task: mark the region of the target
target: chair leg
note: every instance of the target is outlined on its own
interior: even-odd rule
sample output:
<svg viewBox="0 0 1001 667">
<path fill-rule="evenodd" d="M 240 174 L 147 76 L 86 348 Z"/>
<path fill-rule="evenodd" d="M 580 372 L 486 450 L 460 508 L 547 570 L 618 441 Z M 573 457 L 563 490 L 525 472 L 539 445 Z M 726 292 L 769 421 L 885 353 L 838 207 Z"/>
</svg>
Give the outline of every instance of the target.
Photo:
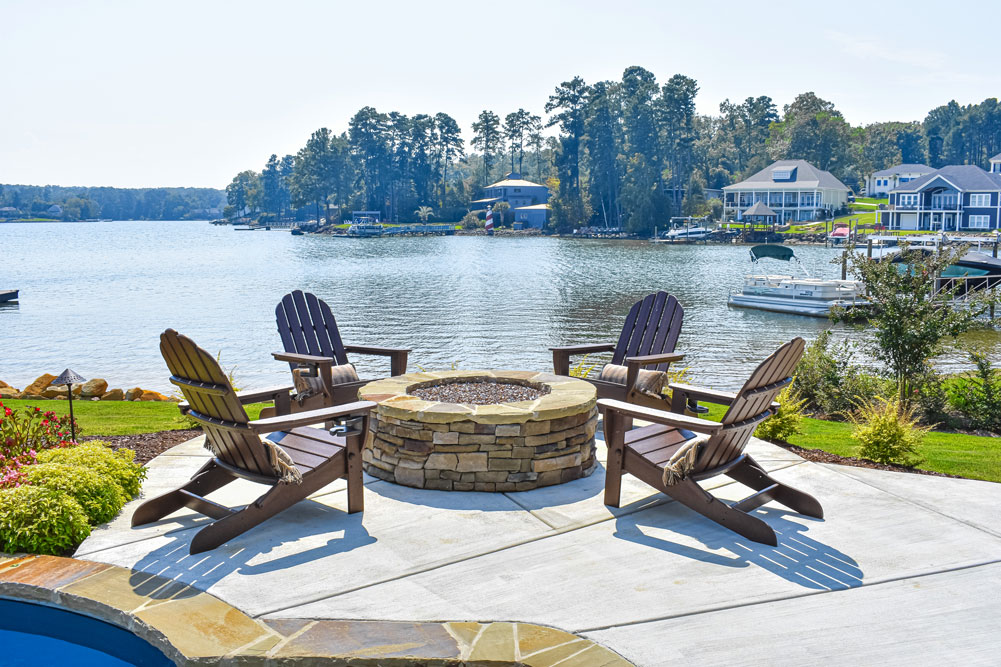
<svg viewBox="0 0 1001 667">
<path fill-rule="evenodd" d="M 777 547 L 777 538 L 773 530 L 763 521 L 742 511 L 733 508 L 713 496 L 692 480 L 687 479 L 669 486 L 660 485 L 660 490 L 687 507 L 752 541 Z"/>
<path fill-rule="evenodd" d="M 156 521 L 186 506 L 189 498 L 184 492 L 191 493 L 202 497 L 232 482 L 235 478 L 232 474 L 220 467 L 210 460 L 184 485 L 175 490 L 151 499 L 145 502 L 137 508 L 132 517 L 132 526 L 136 527 Z"/>
<path fill-rule="evenodd" d="M 191 555 L 214 549 L 304 499 L 312 491 L 301 489 L 300 485 L 284 484 L 277 484 L 256 500 L 243 509 L 216 521 L 198 531 L 192 540 L 190 547 Z"/>
<path fill-rule="evenodd" d="M 630 425 L 631 419 L 624 417 L 613 410 L 606 410 L 604 416 L 603 428 L 605 441 L 607 448 L 607 458 L 605 476 L 604 504 L 611 507 L 620 507 L 621 483 L 623 472 L 623 462 L 625 451 L 624 436 Z"/>
<path fill-rule="evenodd" d="M 817 518 L 823 518 L 823 510 L 819 502 L 812 496 L 780 482 L 769 476 L 759 464 L 751 456 L 746 456 L 744 461 L 739 465 L 729 470 L 725 474 L 741 484 L 758 491 L 774 485 L 776 487 L 769 492 L 770 498 L 801 514 Z"/>
<path fill-rule="evenodd" d="M 356 433 L 349 434 L 346 438 L 344 454 L 345 458 L 348 504 L 348 513 L 354 513 L 364 511 L 364 490 L 362 470 L 362 457 L 361 453 L 365 439 L 369 436 L 368 417 L 364 417 L 361 427 Z"/>
</svg>

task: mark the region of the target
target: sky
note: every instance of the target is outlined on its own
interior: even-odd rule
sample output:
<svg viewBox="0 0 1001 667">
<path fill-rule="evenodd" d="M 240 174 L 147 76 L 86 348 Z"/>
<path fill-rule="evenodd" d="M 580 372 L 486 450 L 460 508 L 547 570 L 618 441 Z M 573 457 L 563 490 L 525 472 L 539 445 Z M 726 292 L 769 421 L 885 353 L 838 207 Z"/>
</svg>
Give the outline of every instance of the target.
<svg viewBox="0 0 1001 667">
<path fill-rule="evenodd" d="M 224 187 L 240 169 L 261 169 L 270 154 L 295 153 L 317 127 L 346 132 L 349 118 L 362 106 L 409 114 L 446 112 L 458 120 L 468 143 L 472 123 L 483 108 L 503 115 L 520 107 L 539 114 L 556 85 L 579 74 L 588 82 L 619 78 L 626 66 L 642 65 L 663 82 L 678 72 L 698 80 L 697 111 L 715 115 L 721 102 L 768 94 L 781 107 L 806 90 L 833 102 L 852 125 L 891 120 L 922 120 L 929 110 L 953 99 L 967 105 L 1001 93 L 1001 67 L 988 50 L 996 48 L 1001 5 L 997 0 L 893 3 L 859 2 L 660 0 L 492 2 L 429 0 L 419 2 L 384 0 L 187 1 L 0 0 L 0 183 L 135 187 L 162 186 Z"/>
</svg>

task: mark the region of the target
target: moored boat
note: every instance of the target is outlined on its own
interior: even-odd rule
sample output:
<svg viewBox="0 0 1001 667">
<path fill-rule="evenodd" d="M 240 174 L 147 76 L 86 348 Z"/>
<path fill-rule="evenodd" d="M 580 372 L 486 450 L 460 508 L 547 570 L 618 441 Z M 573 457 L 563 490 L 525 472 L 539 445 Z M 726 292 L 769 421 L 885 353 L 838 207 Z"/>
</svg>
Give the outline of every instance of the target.
<svg viewBox="0 0 1001 667">
<path fill-rule="evenodd" d="M 0 290 L 0 303 L 8 302 L 17 301 L 18 297 L 19 290 Z"/>
<path fill-rule="evenodd" d="M 808 275 L 797 277 L 790 275 L 754 274 L 746 276 L 742 290 L 731 294 L 727 302 L 731 306 L 818 317 L 828 317 L 834 307 L 848 309 L 867 305 L 860 282 L 847 280 L 813 278 Z M 798 260 L 791 248 L 778 245 L 759 245 L 751 248 L 752 263 L 756 264 L 762 257 L 785 261 Z"/>
</svg>

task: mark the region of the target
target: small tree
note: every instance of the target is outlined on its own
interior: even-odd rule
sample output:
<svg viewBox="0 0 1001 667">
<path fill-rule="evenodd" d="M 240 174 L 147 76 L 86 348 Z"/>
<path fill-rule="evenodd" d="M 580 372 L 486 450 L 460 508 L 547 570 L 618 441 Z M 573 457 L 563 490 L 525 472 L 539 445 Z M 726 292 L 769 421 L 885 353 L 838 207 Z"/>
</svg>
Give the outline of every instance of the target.
<svg viewBox="0 0 1001 667">
<path fill-rule="evenodd" d="M 506 202 L 502 201 L 494 204 L 492 209 L 494 213 L 498 218 L 498 226 L 504 225 L 505 221 L 505 215 L 510 209 L 510 205 Z"/>
<path fill-rule="evenodd" d="M 422 223 L 426 223 L 429 217 L 433 216 L 433 209 L 428 206 L 421 206 L 415 210 L 415 213 L 421 221 Z"/>
<path fill-rule="evenodd" d="M 944 270 L 958 261 L 967 251 L 967 246 L 930 253 L 911 249 L 904 243 L 899 263 L 873 260 L 860 253 L 851 251 L 848 260 L 851 271 L 864 286 L 869 305 L 864 312 L 865 328 L 873 330 L 873 342 L 869 347 L 874 357 L 885 364 L 897 383 L 900 403 L 908 400 L 917 380 L 925 371 L 926 362 L 939 353 L 946 337 L 954 337 L 973 328 L 993 297 L 985 292 L 968 294 L 963 307 L 955 307 L 952 301 L 964 291 L 964 285 L 944 286 L 938 280 Z M 845 312 L 834 312 L 831 317 L 836 321 L 846 319 Z"/>
</svg>

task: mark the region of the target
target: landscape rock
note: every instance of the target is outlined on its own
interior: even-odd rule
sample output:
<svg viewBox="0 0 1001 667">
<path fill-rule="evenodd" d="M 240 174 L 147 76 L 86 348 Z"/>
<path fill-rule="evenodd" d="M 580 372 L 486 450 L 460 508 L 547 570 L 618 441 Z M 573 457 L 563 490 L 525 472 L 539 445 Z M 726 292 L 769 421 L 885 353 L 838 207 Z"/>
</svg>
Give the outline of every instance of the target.
<svg viewBox="0 0 1001 667">
<path fill-rule="evenodd" d="M 8 388 L 11 386 L 5 382 L 1 380 L 0 381 L 0 389 L 4 388 Z"/>
<path fill-rule="evenodd" d="M 124 393 L 122 389 L 115 388 L 105 393 L 101 396 L 101 400 L 105 400 L 118 401 L 124 400 Z"/>
<path fill-rule="evenodd" d="M 141 394 L 138 398 L 138 400 L 143 401 L 169 401 L 170 399 L 166 396 L 157 392 L 150 390 L 143 390 Z"/>
<path fill-rule="evenodd" d="M 46 389 L 56 377 L 55 375 L 47 374 L 43 374 L 28 386 L 24 388 L 23 393 L 30 396 L 41 396 L 44 389 Z"/>
<path fill-rule="evenodd" d="M 124 392 L 124 400 L 131 401 L 139 399 L 143 393 L 143 391 L 141 388 L 135 387 Z"/>
<path fill-rule="evenodd" d="M 18 398 L 21 394 L 20 390 L 9 386 L 5 386 L 0 388 L 0 399 L 13 399 Z"/>
<path fill-rule="evenodd" d="M 51 385 L 43 389 L 41 393 L 42 397 L 49 399 L 54 399 L 60 396 L 66 397 L 68 393 L 66 386 L 51 386 Z"/>
<path fill-rule="evenodd" d="M 86 381 L 81 387 L 80 396 L 85 398 L 98 397 L 102 396 L 107 390 L 108 384 L 104 379 L 96 378 Z"/>
</svg>

